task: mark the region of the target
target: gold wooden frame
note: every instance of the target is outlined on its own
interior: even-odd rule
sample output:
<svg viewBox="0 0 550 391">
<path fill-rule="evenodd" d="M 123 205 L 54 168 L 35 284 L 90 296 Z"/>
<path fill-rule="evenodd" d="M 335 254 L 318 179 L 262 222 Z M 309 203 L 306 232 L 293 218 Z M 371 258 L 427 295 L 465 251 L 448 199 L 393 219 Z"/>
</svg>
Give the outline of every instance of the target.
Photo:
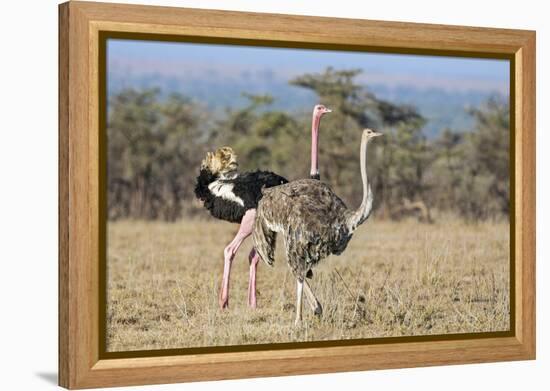
<svg viewBox="0 0 550 391">
<path fill-rule="evenodd" d="M 59 5 L 59 383 L 66 388 L 82 388 L 301 374 L 529 359 L 535 359 L 535 33 L 530 31 L 296 16 L 82 2 L 70 2 Z M 100 355 L 100 301 L 102 286 L 99 263 L 103 230 L 100 212 L 104 201 L 100 195 L 102 126 L 100 73 L 101 35 L 105 32 L 128 34 L 156 34 L 164 39 L 216 42 L 223 40 L 267 46 L 337 48 L 386 52 L 508 58 L 511 64 L 511 116 L 513 157 L 512 254 L 512 330 L 507 335 L 472 339 L 460 338 L 404 341 L 397 340 L 382 344 L 365 344 L 340 346 L 267 349 L 252 351 L 209 352 L 164 356 L 105 358 Z"/>
</svg>

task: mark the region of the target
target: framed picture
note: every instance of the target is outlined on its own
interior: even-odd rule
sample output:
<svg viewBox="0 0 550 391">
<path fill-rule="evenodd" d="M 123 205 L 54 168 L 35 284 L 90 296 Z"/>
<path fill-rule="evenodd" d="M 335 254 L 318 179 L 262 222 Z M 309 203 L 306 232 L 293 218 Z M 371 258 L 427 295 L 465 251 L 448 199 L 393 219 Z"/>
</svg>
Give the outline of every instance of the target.
<svg viewBox="0 0 550 391">
<path fill-rule="evenodd" d="M 530 359 L 535 359 L 535 33 L 530 31 L 79 2 L 69 2 L 59 6 L 59 193 L 59 383 L 66 388 L 85 388 Z"/>
</svg>

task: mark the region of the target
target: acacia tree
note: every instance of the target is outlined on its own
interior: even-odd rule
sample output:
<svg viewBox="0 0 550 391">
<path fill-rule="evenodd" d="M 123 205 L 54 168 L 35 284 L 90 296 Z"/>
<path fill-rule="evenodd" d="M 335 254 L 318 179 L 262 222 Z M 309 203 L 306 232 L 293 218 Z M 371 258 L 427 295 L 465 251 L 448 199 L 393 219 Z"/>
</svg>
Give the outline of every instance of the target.
<svg viewBox="0 0 550 391">
<path fill-rule="evenodd" d="M 509 160 L 510 143 L 509 120 L 509 106 L 507 102 L 495 96 L 490 98 L 480 107 L 469 111 L 476 121 L 473 129 L 459 132 L 446 129 L 438 139 L 434 140 L 432 148 L 435 159 L 429 170 L 430 199 L 439 209 L 453 211 L 471 221 L 507 216 L 509 211 Z"/>
<path fill-rule="evenodd" d="M 109 103 L 107 134 L 108 142 L 107 176 L 108 180 L 108 216 L 113 219 L 123 217 L 174 220 L 181 215 L 182 206 L 181 199 L 192 197 L 192 185 L 196 167 L 199 163 L 205 146 L 203 133 L 200 125 L 201 110 L 188 99 L 179 95 L 172 95 L 161 102 L 157 89 L 139 91 L 128 89 L 114 96 Z"/>
<path fill-rule="evenodd" d="M 458 190 L 463 179 L 464 171 L 464 150 L 463 145 L 465 137 L 463 133 L 446 128 L 437 139 L 433 141 L 433 151 L 434 161 L 427 174 L 427 181 L 431 189 L 429 199 L 430 203 L 442 210 L 450 210 L 455 209 L 458 201 Z"/>
<path fill-rule="evenodd" d="M 510 207 L 510 185 L 509 181 L 510 155 L 510 115 L 508 102 L 495 96 L 489 99 L 482 108 L 470 110 L 476 121 L 474 132 L 466 135 L 465 141 L 462 145 L 465 165 L 464 175 L 459 187 L 459 193 L 457 205 L 462 215 L 470 219 L 479 219 L 494 218 L 500 216 L 508 216 Z"/>
<path fill-rule="evenodd" d="M 313 90 L 318 96 L 321 102 L 334 109 L 332 114 L 323 119 L 322 141 L 320 145 L 320 165 L 323 176 L 343 197 L 353 203 L 359 202 L 361 195 L 361 182 L 358 178 L 359 169 L 357 150 L 358 138 L 363 128 L 370 127 L 384 131 L 385 136 L 377 142 L 383 147 L 374 149 L 376 156 L 369 154 L 369 169 L 376 173 L 372 181 L 377 197 L 388 208 L 403 195 L 414 196 L 422 191 L 422 178 L 425 166 L 425 154 L 426 144 L 421 132 L 424 120 L 412 106 L 397 105 L 378 98 L 354 80 L 362 72 L 356 69 L 348 70 L 336 70 L 328 67 L 323 73 L 303 75 L 292 80 L 291 84 Z"/>
<path fill-rule="evenodd" d="M 249 104 L 243 108 L 227 112 L 227 117 L 217 123 L 215 143 L 217 146 L 224 145 L 231 145 L 238 155 L 240 169 L 245 170 L 268 169 L 286 176 L 291 175 L 296 171 L 300 172 L 295 165 L 303 156 L 298 150 L 304 146 L 296 143 L 297 138 L 303 136 L 303 131 L 296 120 L 288 114 L 282 111 L 271 111 L 266 108 L 273 103 L 273 98 L 268 95 L 262 95 L 242 94 L 249 100 Z"/>
<path fill-rule="evenodd" d="M 395 208 L 401 208 L 408 202 L 416 201 L 428 205 L 427 194 L 429 187 L 426 178 L 427 171 L 433 160 L 431 151 L 431 147 L 422 132 L 423 121 L 414 120 L 407 122 L 401 122 L 395 126 L 386 128 L 386 137 L 380 163 L 376 169 L 382 179 L 379 193 L 383 200 L 384 211 L 391 216 Z"/>
</svg>

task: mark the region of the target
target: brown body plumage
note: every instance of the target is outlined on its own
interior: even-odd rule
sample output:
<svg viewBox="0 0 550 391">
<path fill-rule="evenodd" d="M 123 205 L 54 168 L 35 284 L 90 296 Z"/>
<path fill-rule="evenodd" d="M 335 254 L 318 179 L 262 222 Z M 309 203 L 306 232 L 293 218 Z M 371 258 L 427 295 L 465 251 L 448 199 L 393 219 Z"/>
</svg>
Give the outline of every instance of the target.
<svg viewBox="0 0 550 391">
<path fill-rule="evenodd" d="M 319 181 L 308 179 L 299 180 L 265 190 L 262 200 L 259 202 L 253 232 L 254 245 L 260 257 L 268 264 L 273 265 L 276 236 L 279 233 L 283 235 L 286 257 L 289 265 L 297 281 L 297 323 L 301 318 L 301 294 L 305 284 L 306 294 L 315 313 L 321 314 L 321 306 L 305 280 L 306 274 L 323 259 L 332 254 L 339 255 L 345 250 L 356 228 L 368 218 L 372 209 L 372 192 L 367 180 L 366 165 L 366 153 L 368 141 L 381 134 L 365 128 L 361 143 L 361 173 L 363 184 L 363 201 L 357 210 L 349 210 L 344 203 L 332 190 L 329 186 Z"/>
<path fill-rule="evenodd" d="M 346 224 L 346 218 L 349 212 L 343 201 L 333 193 L 329 186 L 322 182 L 311 179 L 302 179 L 280 186 L 279 191 L 264 190 L 264 201 L 259 203 L 254 231 L 255 238 L 257 238 L 257 250 L 264 261 L 270 264 L 274 263 L 273 252 L 273 239 L 264 239 L 279 233 L 283 234 L 286 254 L 291 268 L 296 277 L 303 279 L 308 271 L 322 259 L 331 254 L 340 254 L 344 250 L 352 235 Z"/>
</svg>

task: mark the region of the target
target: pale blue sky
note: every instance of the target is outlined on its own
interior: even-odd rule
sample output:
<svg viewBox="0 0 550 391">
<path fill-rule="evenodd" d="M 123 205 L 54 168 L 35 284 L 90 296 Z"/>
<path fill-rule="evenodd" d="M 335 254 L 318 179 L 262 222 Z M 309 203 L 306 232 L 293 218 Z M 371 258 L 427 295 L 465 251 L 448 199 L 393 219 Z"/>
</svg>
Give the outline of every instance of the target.
<svg viewBox="0 0 550 391">
<path fill-rule="evenodd" d="M 183 68 L 196 69 L 213 68 L 230 73 L 248 70 L 269 69 L 278 74 L 292 76 L 306 72 L 320 71 L 328 66 L 336 68 L 361 68 L 364 74 L 382 82 L 424 84 L 429 87 L 446 86 L 453 86 L 468 88 L 492 89 L 507 93 L 509 81 L 509 64 L 508 60 L 462 58 L 454 57 L 391 54 L 300 49 L 181 43 L 171 43 L 154 41 L 120 40 L 108 39 L 108 64 L 128 67 L 133 70 L 166 73 Z"/>
</svg>

